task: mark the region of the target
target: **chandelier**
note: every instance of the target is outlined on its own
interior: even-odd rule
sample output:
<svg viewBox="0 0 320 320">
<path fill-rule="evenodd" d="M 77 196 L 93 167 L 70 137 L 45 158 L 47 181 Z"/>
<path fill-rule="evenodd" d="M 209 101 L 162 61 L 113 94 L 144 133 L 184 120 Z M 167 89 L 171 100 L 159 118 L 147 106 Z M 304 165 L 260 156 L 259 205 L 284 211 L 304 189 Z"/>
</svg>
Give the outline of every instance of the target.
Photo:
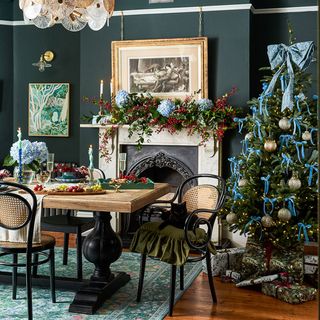
<svg viewBox="0 0 320 320">
<path fill-rule="evenodd" d="M 70 31 L 76 32 L 81 30 L 88 24 L 92 30 L 97 31 L 103 28 L 106 23 L 109 27 L 109 20 L 113 13 L 115 5 L 115 0 L 19 0 L 19 4 L 20 8 L 23 12 L 25 22 L 28 23 L 32 22 L 36 27 L 43 29 L 51 27 L 57 23 L 61 23 L 63 27 Z"/>
</svg>

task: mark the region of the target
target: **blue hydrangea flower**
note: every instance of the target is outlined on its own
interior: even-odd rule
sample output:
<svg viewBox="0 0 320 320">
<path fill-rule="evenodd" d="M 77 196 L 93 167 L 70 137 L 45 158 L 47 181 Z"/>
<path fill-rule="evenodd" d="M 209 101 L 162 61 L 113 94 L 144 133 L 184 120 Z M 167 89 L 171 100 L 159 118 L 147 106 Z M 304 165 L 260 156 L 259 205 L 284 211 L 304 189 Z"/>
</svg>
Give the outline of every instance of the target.
<svg viewBox="0 0 320 320">
<path fill-rule="evenodd" d="M 211 109 L 213 106 L 213 102 L 209 99 L 208 99 L 202 98 L 204 99 L 200 99 L 196 101 L 196 105 L 197 104 L 200 111 L 205 111 Z"/>
<path fill-rule="evenodd" d="M 22 140 L 22 164 L 29 164 L 33 162 L 34 160 L 34 154 L 33 147 L 32 143 L 28 140 Z M 10 154 L 13 159 L 18 162 L 19 162 L 19 142 L 15 142 L 12 146 L 10 150 Z"/>
<path fill-rule="evenodd" d="M 162 100 L 160 104 L 158 106 L 157 110 L 161 115 L 165 117 L 169 117 L 171 113 L 175 110 L 176 106 L 175 105 L 171 100 L 167 99 L 166 100 Z"/>
<path fill-rule="evenodd" d="M 42 142 L 37 142 L 37 141 L 32 143 L 34 155 L 34 159 L 39 160 L 37 161 L 42 162 L 46 161 L 48 154 L 48 149 L 46 145 L 46 143 Z"/>
<path fill-rule="evenodd" d="M 116 103 L 120 108 L 125 106 L 125 105 L 128 101 L 129 100 L 129 96 L 128 92 L 124 90 L 119 90 L 115 98 Z"/>
</svg>

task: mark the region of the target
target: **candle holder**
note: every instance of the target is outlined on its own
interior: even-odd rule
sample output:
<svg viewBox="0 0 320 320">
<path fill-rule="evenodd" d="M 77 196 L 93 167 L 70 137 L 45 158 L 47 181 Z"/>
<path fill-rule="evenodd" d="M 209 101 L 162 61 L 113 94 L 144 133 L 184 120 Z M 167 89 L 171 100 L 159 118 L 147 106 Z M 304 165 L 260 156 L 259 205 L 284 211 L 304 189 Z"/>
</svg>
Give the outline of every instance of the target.
<svg viewBox="0 0 320 320">
<path fill-rule="evenodd" d="M 94 181 L 94 168 L 88 168 L 89 179 L 88 184 L 89 186 L 93 186 L 95 184 Z"/>
</svg>

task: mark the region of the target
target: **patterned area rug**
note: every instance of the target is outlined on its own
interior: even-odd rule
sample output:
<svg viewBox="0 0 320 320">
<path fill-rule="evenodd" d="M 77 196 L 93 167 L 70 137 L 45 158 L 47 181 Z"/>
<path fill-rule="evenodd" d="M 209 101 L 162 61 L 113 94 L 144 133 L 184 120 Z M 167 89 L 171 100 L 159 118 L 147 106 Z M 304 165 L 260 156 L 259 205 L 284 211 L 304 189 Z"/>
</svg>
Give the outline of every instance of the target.
<svg viewBox="0 0 320 320">
<path fill-rule="evenodd" d="M 74 297 L 74 292 L 57 290 L 57 303 L 53 304 L 51 300 L 49 288 L 44 289 L 33 287 L 33 305 L 34 319 L 49 319 L 47 320 L 70 319 L 78 320 L 87 319 L 104 319 L 109 320 L 122 319 L 131 319 L 140 320 L 147 319 L 158 320 L 163 319 L 168 312 L 169 298 L 170 274 L 170 265 L 151 259 L 147 259 L 143 292 L 141 302 L 136 304 L 136 295 L 138 283 L 140 260 L 140 255 L 131 253 L 123 253 L 120 259 L 112 265 L 112 269 L 126 272 L 131 275 L 131 280 L 107 301 L 105 303 L 96 315 L 91 315 L 73 314 L 68 312 L 68 308 Z M 27 319 L 26 292 L 24 287 L 18 287 L 17 301 L 11 299 L 12 290 L 10 285 L 6 285 L 0 284 L 0 320 Z M 62 249 L 56 248 L 56 276 L 76 277 L 76 254 L 74 249 L 69 249 L 69 261 L 68 266 L 62 266 Z M 185 266 L 185 288 L 188 288 L 201 271 L 201 263 L 190 263 Z M 84 277 L 89 278 L 92 272 L 93 265 L 88 262 L 84 259 Z M 48 274 L 50 265 L 46 264 L 39 267 L 39 274 Z M 180 291 L 178 279 L 179 275 L 177 274 L 176 300 L 180 298 L 184 291 Z M 1 267 L 1 271 L 8 270 L 7 268 Z M 24 272 L 22 268 L 17 272 Z"/>
</svg>

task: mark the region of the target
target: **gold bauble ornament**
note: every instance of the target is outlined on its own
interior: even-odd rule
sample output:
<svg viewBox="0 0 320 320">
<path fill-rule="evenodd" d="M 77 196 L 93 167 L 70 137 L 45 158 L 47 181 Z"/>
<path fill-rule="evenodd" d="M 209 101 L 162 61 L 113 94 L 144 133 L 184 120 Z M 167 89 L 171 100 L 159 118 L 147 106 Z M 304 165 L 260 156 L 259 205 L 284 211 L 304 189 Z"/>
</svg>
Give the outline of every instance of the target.
<svg viewBox="0 0 320 320">
<path fill-rule="evenodd" d="M 281 208 L 278 212 L 278 217 L 280 221 L 286 222 L 290 220 L 291 218 L 291 214 L 290 210 L 289 210 L 286 208 Z"/>
<path fill-rule="evenodd" d="M 294 191 L 297 190 L 301 188 L 301 184 L 302 184 L 300 179 L 295 175 L 293 175 L 288 181 L 288 185 L 290 189 L 290 190 Z"/>
<path fill-rule="evenodd" d="M 304 133 L 303 131 L 302 138 L 304 141 L 310 141 L 311 139 L 311 134 L 307 129 Z"/>
<path fill-rule="evenodd" d="M 264 227 L 268 228 L 273 226 L 274 222 L 271 216 L 269 215 L 264 215 L 266 216 L 262 217 L 261 222 Z"/>
<path fill-rule="evenodd" d="M 285 131 L 289 130 L 291 126 L 291 124 L 289 120 L 287 119 L 289 118 L 283 117 L 284 118 L 280 119 L 278 124 L 279 124 L 280 129 L 284 130 Z"/>
<path fill-rule="evenodd" d="M 248 181 L 247 179 L 243 178 L 239 180 L 238 185 L 239 187 L 243 187 L 247 185 Z"/>
<path fill-rule="evenodd" d="M 269 152 L 272 152 L 276 150 L 277 148 L 277 144 L 275 140 L 271 140 L 269 139 L 265 141 L 264 145 L 264 149 Z"/>
<path fill-rule="evenodd" d="M 227 223 L 231 225 L 237 222 L 237 215 L 234 213 L 233 212 L 229 213 L 226 217 L 226 219 Z"/>
</svg>

